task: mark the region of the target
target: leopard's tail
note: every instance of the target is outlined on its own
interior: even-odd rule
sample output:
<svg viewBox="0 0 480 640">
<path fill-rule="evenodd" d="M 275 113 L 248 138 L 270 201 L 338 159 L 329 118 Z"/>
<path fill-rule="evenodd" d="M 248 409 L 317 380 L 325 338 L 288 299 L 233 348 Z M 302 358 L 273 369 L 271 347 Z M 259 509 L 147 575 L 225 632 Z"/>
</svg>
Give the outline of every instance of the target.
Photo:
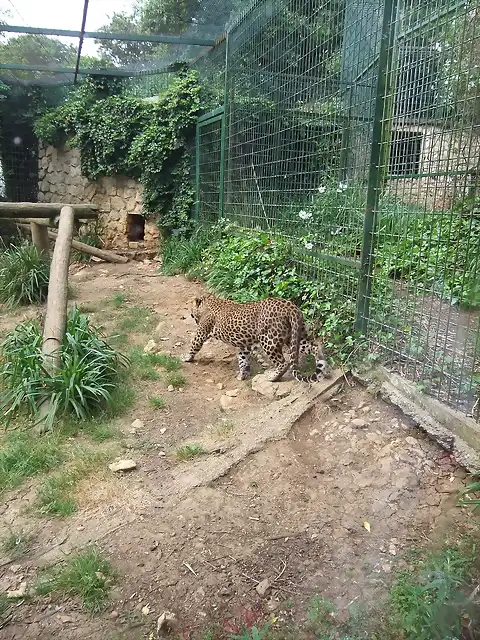
<svg viewBox="0 0 480 640">
<path fill-rule="evenodd" d="M 308 383 L 316 382 L 323 378 L 328 369 L 328 366 L 325 360 L 316 360 L 316 366 L 314 374 L 307 376 L 302 375 L 299 370 L 299 362 L 300 344 L 302 335 L 302 331 L 304 328 L 304 321 L 300 311 L 298 310 L 292 310 L 290 318 L 291 330 L 290 353 L 290 361 L 292 364 L 292 376 L 298 381 Z"/>
</svg>

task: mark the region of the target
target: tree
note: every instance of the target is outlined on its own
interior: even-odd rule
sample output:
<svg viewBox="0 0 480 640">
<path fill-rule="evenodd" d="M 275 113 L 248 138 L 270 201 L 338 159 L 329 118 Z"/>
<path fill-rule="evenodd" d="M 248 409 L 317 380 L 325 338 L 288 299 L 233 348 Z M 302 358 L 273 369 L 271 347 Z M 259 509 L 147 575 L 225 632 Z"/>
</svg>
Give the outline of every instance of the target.
<svg viewBox="0 0 480 640">
<path fill-rule="evenodd" d="M 26 34 L 17 36 L 0 43 L 0 63 L 5 64 L 18 64 L 52 66 L 74 66 L 76 59 L 76 47 L 70 44 L 65 44 L 55 38 L 51 38 L 47 36 Z M 18 75 L 24 79 L 28 80 L 36 78 L 40 72 L 30 71 L 18 72 Z"/>
<path fill-rule="evenodd" d="M 220 3 L 216 3 L 211 0 L 140 0 L 131 13 L 119 12 L 112 15 L 109 23 L 102 27 L 100 31 L 139 33 L 149 35 L 157 34 L 172 35 L 181 35 L 187 33 L 192 36 L 216 38 L 221 35 L 234 7 L 241 7 L 241 0 L 230 0 Z M 165 55 L 168 51 L 168 45 L 143 42 L 126 42 L 97 40 L 100 50 L 104 56 L 119 65 L 124 65 L 147 61 Z M 183 53 L 191 52 L 186 47 Z"/>
</svg>

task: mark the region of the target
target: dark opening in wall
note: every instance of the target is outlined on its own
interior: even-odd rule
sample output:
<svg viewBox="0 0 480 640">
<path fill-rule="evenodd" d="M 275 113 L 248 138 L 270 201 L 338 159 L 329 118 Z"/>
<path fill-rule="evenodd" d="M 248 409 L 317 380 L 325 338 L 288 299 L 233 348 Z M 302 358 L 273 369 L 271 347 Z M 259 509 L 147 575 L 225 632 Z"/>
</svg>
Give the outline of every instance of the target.
<svg viewBox="0 0 480 640">
<path fill-rule="evenodd" d="M 401 131 L 394 131 L 392 137 L 390 148 L 388 171 L 390 175 L 404 175 L 417 174 L 420 167 L 422 140 L 422 133 Z"/>
<path fill-rule="evenodd" d="M 145 219 L 142 215 L 134 214 L 127 214 L 127 236 L 129 241 L 133 241 L 135 242 L 144 240 L 145 232 Z"/>
</svg>

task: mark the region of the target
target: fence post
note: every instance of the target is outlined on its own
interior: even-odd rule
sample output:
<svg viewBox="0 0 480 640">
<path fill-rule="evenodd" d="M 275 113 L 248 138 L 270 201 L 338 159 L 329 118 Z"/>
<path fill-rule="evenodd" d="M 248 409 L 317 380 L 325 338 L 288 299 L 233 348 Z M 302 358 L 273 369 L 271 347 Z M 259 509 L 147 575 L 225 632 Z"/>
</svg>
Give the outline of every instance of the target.
<svg viewBox="0 0 480 640">
<path fill-rule="evenodd" d="M 195 191 L 196 195 L 194 209 L 194 219 L 197 223 L 199 220 L 200 196 L 200 127 L 197 119 L 196 129 L 195 148 Z"/>
<path fill-rule="evenodd" d="M 388 92 L 395 85 L 392 81 L 391 74 L 393 68 L 395 28 L 397 13 L 398 0 L 384 0 L 384 8 L 379 56 L 375 106 L 370 157 L 368 172 L 368 181 L 365 214 L 364 218 L 361 260 L 358 290 L 355 327 L 356 331 L 362 334 L 366 333 L 369 318 L 373 271 L 374 267 L 375 233 L 377 226 L 378 207 L 379 197 L 384 177 L 382 165 L 383 155 L 383 147 L 386 141 L 385 119 L 389 100 Z"/>
<path fill-rule="evenodd" d="M 225 174 L 226 150 L 227 128 L 228 98 L 228 76 L 229 54 L 229 34 L 227 31 L 225 46 L 225 59 L 224 82 L 224 109 L 221 124 L 221 138 L 220 161 L 219 192 L 219 214 L 220 220 L 224 218 Z"/>
</svg>

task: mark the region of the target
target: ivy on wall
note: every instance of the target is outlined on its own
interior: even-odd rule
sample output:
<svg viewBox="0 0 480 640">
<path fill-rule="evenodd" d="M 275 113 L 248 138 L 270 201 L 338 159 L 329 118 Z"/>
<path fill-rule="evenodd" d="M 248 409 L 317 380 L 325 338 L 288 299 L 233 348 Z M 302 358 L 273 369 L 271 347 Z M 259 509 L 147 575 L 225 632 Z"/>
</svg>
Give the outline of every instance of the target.
<svg viewBox="0 0 480 640">
<path fill-rule="evenodd" d="M 143 212 L 145 216 L 154 216 L 160 228 L 167 232 L 173 229 L 186 229 L 189 225 L 190 213 L 194 200 L 194 190 L 190 178 L 191 161 L 188 149 L 194 134 L 196 119 L 200 109 L 200 87 L 195 71 L 182 71 L 154 103 L 123 94 L 120 80 L 90 78 L 79 87 L 66 102 L 42 116 L 35 124 L 35 132 L 44 144 L 58 146 L 66 143 L 81 151 L 82 172 L 88 179 L 95 180 L 102 176 L 124 175 L 139 180 L 144 187 Z"/>
</svg>

